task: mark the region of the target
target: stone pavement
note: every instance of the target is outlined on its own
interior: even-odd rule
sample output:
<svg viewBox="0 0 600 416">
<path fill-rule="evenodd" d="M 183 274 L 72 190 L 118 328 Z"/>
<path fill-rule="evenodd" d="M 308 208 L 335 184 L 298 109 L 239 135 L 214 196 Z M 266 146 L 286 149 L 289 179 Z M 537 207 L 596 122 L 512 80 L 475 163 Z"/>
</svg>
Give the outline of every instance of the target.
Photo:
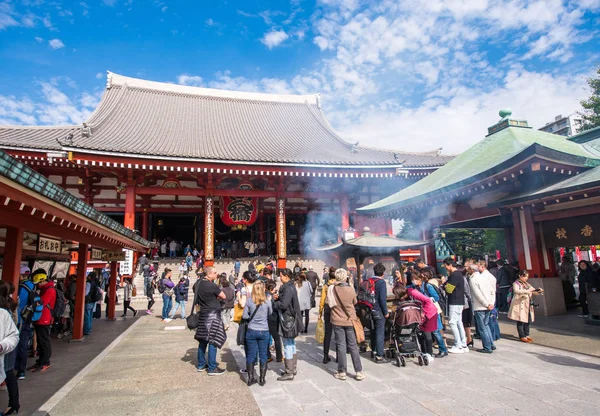
<svg viewBox="0 0 600 416">
<path fill-rule="evenodd" d="M 299 352 L 298 375 L 293 382 L 276 382 L 276 372 L 269 371 L 267 384 L 263 387 L 255 385 L 250 388 L 261 410 L 263 415 L 395 415 L 399 414 L 418 415 L 549 415 L 594 414 L 600 405 L 600 358 L 565 352 L 551 348 L 502 339 L 497 343 L 498 349 L 493 355 L 482 354 L 472 351 L 468 354 L 437 359 L 429 367 L 420 367 L 415 360 L 409 360 L 406 367 L 400 369 L 391 363 L 376 364 L 367 358 L 370 354 L 363 354 L 362 362 L 367 378 L 359 382 L 350 377 L 345 381 L 340 381 L 331 376 L 336 369 L 335 361 L 327 365 L 322 364 L 322 347 L 314 341 L 314 324 L 310 324 L 309 335 L 298 337 L 297 344 Z M 236 346 L 233 353 L 240 366 L 244 365 L 243 351 Z M 349 357 L 348 374 L 354 375 Z M 282 364 L 270 366 L 278 371 Z"/>
<path fill-rule="evenodd" d="M 52 346 L 51 369 L 44 373 L 34 374 L 27 372 L 26 379 L 18 382 L 19 386 L 21 410 L 19 414 L 30 415 L 59 390 L 131 325 L 135 322 L 133 318 L 121 319 L 114 322 L 109 322 L 104 319 L 94 320 L 92 334 L 81 343 L 71 343 L 65 338 L 59 340 L 53 337 Z M 4 391 L 0 396 L 0 410 L 4 410 L 7 405 L 7 395 Z M 30 358 L 27 365 L 33 365 L 35 360 Z"/>
<path fill-rule="evenodd" d="M 197 343 L 185 325 L 185 321 L 178 319 L 168 324 L 161 323 L 160 316 L 138 316 L 139 322 L 89 373 L 85 374 L 75 386 L 49 413 L 53 416 L 66 415 L 70 416 L 143 415 L 207 415 L 211 414 L 244 416 L 261 415 L 258 407 L 237 369 L 231 350 L 226 347 L 220 353 L 221 366 L 229 371 L 218 377 L 210 377 L 204 372 L 198 373 L 196 369 L 197 359 Z M 241 409 L 239 403 L 245 403 Z"/>
<path fill-rule="evenodd" d="M 351 378 L 344 382 L 332 378 L 337 364 L 322 365 L 322 348 L 314 339 L 316 316 L 313 312 L 309 335 L 299 337 L 297 343 L 299 352 L 298 375 L 294 381 L 284 383 L 275 381 L 282 364 L 271 363 L 266 386 L 245 386 L 245 377 L 237 371 L 245 366 L 243 349 L 235 345 L 235 324 L 230 330 L 228 344 L 220 353 L 220 360 L 229 372 L 218 378 L 195 372 L 197 344 L 181 319 L 164 325 L 157 316 L 138 316 L 136 323 L 109 352 L 102 353 L 96 362 L 68 384 L 59 400 L 47 402 L 44 408 L 49 411 L 32 414 L 71 415 L 208 415 L 215 413 L 222 415 L 359 415 L 426 414 L 446 415 L 463 414 L 508 415 L 512 414 L 531 415 L 594 414 L 600 404 L 600 358 L 574 353 L 535 344 L 525 344 L 505 338 L 498 342 L 498 349 L 492 356 L 474 352 L 435 360 L 430 367 L 421 367 L 412 359 L 404 369 L 390 363 L 374 364 L 365 353 L 362 361 L 367 378 L 360 383 Z M 114 323 L 99 321 L 93 335 L 102 335 L 80 344 L 63 343 L 64 355 L 58 348 L 51 372 L 29 376 L 21 385 L 22 414 L 30 414 L 63 385 L 100 352 L 105 326 L 117 335 L 134 321 L 130 318 Z M 108 345 L 115 337 L 109 331 L 103 345 Z M 350 361 L 349 376 L 354 374 Z M 600 340 L 589 338 L 598 345 Z M 514 330 L 512 323 L 506 329 Z"/>
</svg>

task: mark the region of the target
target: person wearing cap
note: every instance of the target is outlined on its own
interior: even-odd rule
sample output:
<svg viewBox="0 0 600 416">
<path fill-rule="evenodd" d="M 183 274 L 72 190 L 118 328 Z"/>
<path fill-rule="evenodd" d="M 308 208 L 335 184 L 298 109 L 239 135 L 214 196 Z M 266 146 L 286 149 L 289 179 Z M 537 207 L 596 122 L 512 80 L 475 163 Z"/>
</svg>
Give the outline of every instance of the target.
<svg viewBox="0 0 600 416">
<path fill-rule="evenodd" d="M 50 338 L 50 333 L 53 322 L 52 312 L 54 308 L 56 300 L 56 289 L 53 281 L 49 281 L 46 271 L 43 269 L 38 269 L 32 273 L 32 282 L 37 285 L 40 291 L 40 296 L 43 306 L 44 306 L 39 320 L 34 323 L 34 327 L 38 344 L 39 356 L 36 362 L 29 370 L 33 372 L 46 372 L 50 367 L 50 360 L 52 352 Z"/>
<path fill-rule="evenodd" d="M 27 266 L 21 266 L 20 270 L 19 297 L 18 309 L 17 313 L 18 319 L 19 339 L 19 343 L 17 347 L 15 363 L 15 369 L 17 373 L 17 378 L 22 381 L 25 377 L 25 371 L 27 366 L 28 348 L 31 327 L 31 323 L 24 323 L 21 317 L 21 313 L 26 307 L 29 301 L 29 293 L 35 291 L 35 286 L 30 279 L 30 268 Z"/>
</svg>

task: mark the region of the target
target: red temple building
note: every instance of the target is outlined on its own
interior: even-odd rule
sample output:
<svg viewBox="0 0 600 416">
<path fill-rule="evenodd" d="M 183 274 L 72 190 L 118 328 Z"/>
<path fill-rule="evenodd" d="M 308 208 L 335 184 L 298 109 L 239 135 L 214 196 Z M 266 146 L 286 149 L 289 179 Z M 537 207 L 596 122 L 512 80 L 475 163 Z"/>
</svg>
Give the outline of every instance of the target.
<svg viewBox="0 0 600 416">
<path fill-rule="evenodd" d="M 377 201 L 420 180 L 448 162 L 453 157 L 440 155 L 438 150 L 425 153 L 413 153 L 381 149 L 346 142 L 332 129 L 322 112 L 318 95 L 279 95 L 217 90 L 155 82 L 126 77 L 108 72 L 105 92 L 98 107 L 84 124 L 73 126 L 0 126 L 0 148 L 87 203 L 150 240 L 169 237 L 203 247 L 208 264 L 215 259 L 215 242 L 228 240 L 264 242 L 268 254 L 276 254 L 281 266 L 289 253 L 303 252 L 307 246 L 338 238 L 341 230 L 362 229 L 367 219 L 356 215 L 357 208 Z M 368 221 L 373 233 L 391 233 L 391 219 L 381 218 Z M 312 233 L 311 241 L 303 241 L 302 237 Z"/>
</svg>

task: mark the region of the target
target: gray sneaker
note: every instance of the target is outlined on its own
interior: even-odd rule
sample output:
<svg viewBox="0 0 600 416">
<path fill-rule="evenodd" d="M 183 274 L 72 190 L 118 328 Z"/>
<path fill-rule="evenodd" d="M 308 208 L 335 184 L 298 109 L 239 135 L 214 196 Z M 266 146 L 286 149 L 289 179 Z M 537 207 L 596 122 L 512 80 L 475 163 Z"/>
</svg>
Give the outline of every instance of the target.
<svg viewBox="0 0 600 416">
<path fill-rule="evenodd" d="M 355 380 L 360 381 L 364 380 L 366 377 L 365 373 L 362 371 L 357 373 L 356 372 Z"/>
<path fill-rule="evenodd" d="M 211 371 L 208 371 L 208 376 L 219 376 L 225 373 L 227 371 L 223 369 L 217 367 L 217 368 Z"/>
</svg>

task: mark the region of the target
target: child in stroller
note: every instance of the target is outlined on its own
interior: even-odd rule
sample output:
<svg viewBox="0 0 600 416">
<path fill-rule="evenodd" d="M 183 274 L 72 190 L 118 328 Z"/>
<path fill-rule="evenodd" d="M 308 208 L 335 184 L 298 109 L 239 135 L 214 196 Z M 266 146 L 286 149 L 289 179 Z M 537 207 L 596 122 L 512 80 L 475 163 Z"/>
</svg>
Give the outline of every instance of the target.
<svg viewBox="0 0 600 416">
<path fill-rule="evenodd" d="M 406 366 L 406 358 L 417 358 L 420 365 L 428 365 L 432 361 L 432 357 L 429 351 L 423 352 L 419 340 L 419 332 L 425 339 L 426 349 L 430 350 L 432 326 L 437 326 L 437 310 L 429 298 L 420 293 L 417 289 L 411 288 L 406 288 L 403 284 L 398 284 L 394 287 L 393 292 L 398 301 L 395 305 L 396 309 L 393 315 L 392 327 L 390 334 L 390 351 L 393 347 L 395 349 L 389 353 L 396 359 L 397 366 Z"/>
</svg>

